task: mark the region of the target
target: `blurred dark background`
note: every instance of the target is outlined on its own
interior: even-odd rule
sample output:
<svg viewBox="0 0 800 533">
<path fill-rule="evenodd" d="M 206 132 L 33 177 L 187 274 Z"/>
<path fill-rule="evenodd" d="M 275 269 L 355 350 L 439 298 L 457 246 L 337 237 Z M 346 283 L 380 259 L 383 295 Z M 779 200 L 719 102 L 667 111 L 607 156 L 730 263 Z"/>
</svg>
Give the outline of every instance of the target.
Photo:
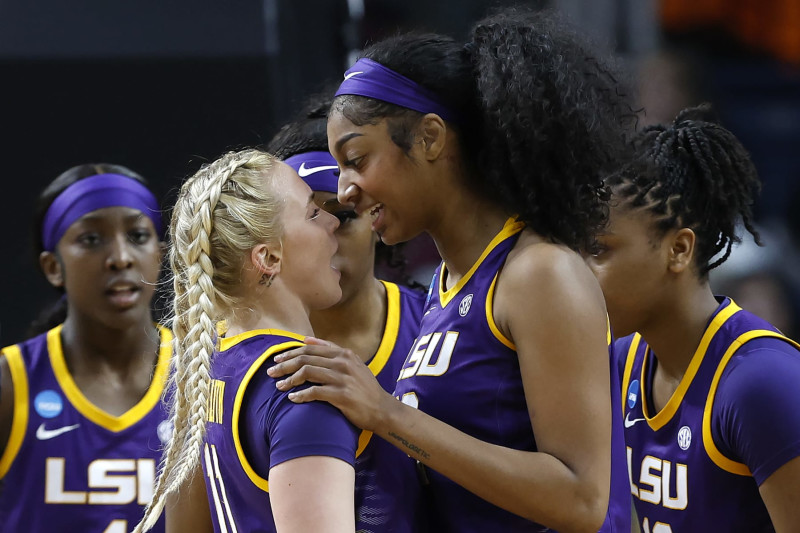
<svg viewBox="0 0 800 533">
<path fill-rule="evenodd" d="M 31 215 L 37 194 L 63 170 L 85 162 L 107 162 L 125 165 L 147 177 L 167 208 L 181 180 L 225 151 L 263 143 L 326 81 L 338 79 L 364 44 L 400 30 L 419 29 L 465 37 L 471 24 L 495 6 L 514 4 L 556 9 L 618 58 L 630 77 L 643 113 L 642 123 L 670 120 L 681 107 L 711 100 L 722 118 L 750 150 L 766 186 L 757 210 L 768 243 L 765 249 L 737 252 L 718 282 L 731 292 L 747 287 L 754 302 L 785 310 L 787 331 L 796 332 L 800 263 L 797 258 L 800 157 L 800 3 L 796 0 L 739 0 L 735 6 L 723 0 L 544 0 L 521 2 L 473 0 L 200 0 L 138 1 L 74 0 L 70 2 L 5 0 L 0 3 L 0 123 L 2 130 L 5 241 L 0 249 L 0 347 L 20 340 L 38 311 L 58 296 L 39 274 L 30 246 Z M 436 259 L 429 243 L 422 241 L 409 244 L 410 272 L 424 284 Z M 781 286 L 766 289 L 757 282 Z"/>
</svg>

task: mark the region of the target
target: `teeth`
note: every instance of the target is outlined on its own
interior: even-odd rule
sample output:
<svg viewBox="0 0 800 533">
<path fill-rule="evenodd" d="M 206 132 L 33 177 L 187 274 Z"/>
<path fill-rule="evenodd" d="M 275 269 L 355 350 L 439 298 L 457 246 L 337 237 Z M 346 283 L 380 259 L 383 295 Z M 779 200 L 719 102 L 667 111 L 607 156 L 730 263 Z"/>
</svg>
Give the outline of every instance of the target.
<svg viewBox="0 0 800 533">
<path fill-rule="evenodd" d="M 378 204 L 370 211 L 370 215 L 376 215 L 378 212 L 383 206 L 382 204 Z"/>
</svg>

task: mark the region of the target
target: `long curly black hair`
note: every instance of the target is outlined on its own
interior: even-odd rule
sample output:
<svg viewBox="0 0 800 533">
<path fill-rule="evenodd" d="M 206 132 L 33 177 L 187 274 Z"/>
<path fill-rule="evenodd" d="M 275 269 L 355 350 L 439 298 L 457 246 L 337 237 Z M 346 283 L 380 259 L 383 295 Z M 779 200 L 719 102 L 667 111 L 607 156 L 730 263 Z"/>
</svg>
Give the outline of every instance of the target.
<svg viewBox="0 0 800 533">
<path fill-rule="evenodd" d="M 702 278 L 728 258 L 735 243 L 742 242 L 737 232 L 737 225 L 740 219 L 757 244 L 761 244 L 759 233 L 753 225 L 752 206 L 760 189 L 760 179 L 747 151 L 732 133 L 720 125 L 709 104 L 682 110 L 671 125 L 658 125 L 645 128 L 634 140 L 636 160 L 605 180 L 613 193 L 614 200 L 622 207 L 646 210 L 654 216 L 654 228 L 660 235 L 671 229 L 686 227 L 692 229 L 697 237 L 695 263 Z"/>
<path fill-rule="evenodd" d="M 607 221 L 607 192 L 603 184 L 604 177 L 622 161 L 626 151 L 625 133 L 636 119 L 612 66 L 599 58 L 571 31 L 554 18 L 553 14 L 517 9 L 505 9 L 477 23 L 466 45 L 446 36 L 431 34 L 412 34 L 396 36 L 372 45 L 363 55 L 415 81 L 435 94 L 461 117 L 449 125 L 458 133 L 466 168 L 471 169 L 466 177 L 467 185 L 515 214 L 537 233 L 576 250 L 591 249 L 596 234 Z M 373 99 L 350 95 L 337 97 L 332 108 L 357 125 L 373 124 L 386 117 L 391 138 L 404 150 L 410 149 L 414 129 L 423 114 Z"/>
<path fill-rule="evenodd" d="M 327 128 L 327 119 L 335 91 L 335 85 L 308 98 L 303 108 L 294 120 L 284 125 L 265 146 L 265 150 L 281 159 L 285 159 L 297 154 L 312 151 L 328 151 Z M 392 279 L 410 288 L 422 291 L 427 288 L 412 278 L 406 271 L 408 261 L 403 252 L 403 243 L 391 246 L 385 244 L 379 240 L 376 245 L 375 266 L 383 271 Z"/>
</svg>

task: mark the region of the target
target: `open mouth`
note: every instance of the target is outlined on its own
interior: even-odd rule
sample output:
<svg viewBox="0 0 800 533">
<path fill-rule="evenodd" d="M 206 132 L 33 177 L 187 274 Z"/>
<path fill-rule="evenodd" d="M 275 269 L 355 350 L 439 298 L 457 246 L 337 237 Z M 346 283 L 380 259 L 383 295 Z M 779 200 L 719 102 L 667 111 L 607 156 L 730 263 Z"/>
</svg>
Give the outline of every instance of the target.
<svg viewBox="0 0 800 533">
<path fill-rule="evenodd" d="M 113 286 L 104 292 L 114 307 L 125 308 L 131 307 L 136 304 L 139 298 L 141 291 L 140 287 L 125 284 L 127 285 L 121 285 Z"/>
</svg>

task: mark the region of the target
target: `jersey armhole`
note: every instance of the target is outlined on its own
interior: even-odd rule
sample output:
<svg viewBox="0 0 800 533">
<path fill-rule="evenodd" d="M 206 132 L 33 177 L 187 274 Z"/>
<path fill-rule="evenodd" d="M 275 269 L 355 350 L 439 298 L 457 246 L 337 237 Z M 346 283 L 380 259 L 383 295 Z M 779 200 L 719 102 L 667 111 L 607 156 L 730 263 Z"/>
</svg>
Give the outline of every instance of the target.
<svg viewBox="0 0 800 533">
<path fill-rule="evenodd" d="M 0 457 L 0 479 L 3 479 L 8 472 L 21 447 L 25 435 L 25 431 L 28 424 L 29 404 L 28 379 L 21 351 L 17 344 L 3 349 L 0 353 L 4 354 L 10 371 L 11 381 L 13 385 L 13 392 L 14 404 L 12 417 L 11 430 L 3 453 Z"/>
<path fill-rule="evenodd" d="M 493 315 L 493 302 L 496 283 L 500 272 L 498 272 L 494 277 L 486 296 L 485 305 L 485 310 L 487 323 L 491 331 L 497 340 L 510 349 L 516 351 L 516 347 L 514 343 L 503 334 L 495 322 Z"/>
</svg>

